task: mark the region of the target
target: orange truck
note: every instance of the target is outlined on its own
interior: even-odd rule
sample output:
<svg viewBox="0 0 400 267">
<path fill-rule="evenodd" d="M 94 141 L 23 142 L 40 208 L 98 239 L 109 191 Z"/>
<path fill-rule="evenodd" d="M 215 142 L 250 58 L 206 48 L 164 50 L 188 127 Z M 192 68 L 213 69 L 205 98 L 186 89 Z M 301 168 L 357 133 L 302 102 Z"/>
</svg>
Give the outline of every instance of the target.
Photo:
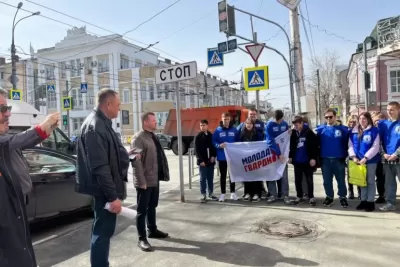
<svg viewBox="0 0 400 267">
<path fill-rule="evenodd" d="M 222 113 L 229 112 L 233 121 L 235 127 L 247 119 L 249 110 L 248 108 L 240 106 L 219 106 L 217 107 L 211 107 L 193 108 L 181 109 L 182 137 L 182 141 L 183 147 L 182 151 L 185 155 L 193 145 L 194 137 L 198 134 L 199 130 L 200 121 L 204 119 L 208 120 L 209 124 L 209 131 L 212 132 L 218 127 L 221 120 Z M 171 109 L 168 116 L 164 129 L 164 134 L 171 136 L 171 141 L 169 145 L 174 154 L 178 155 L 177 123 L 176 118 L 176 109 Z M 266 121 L 266 111 L 260 109 L 259 114 L 259 119 Z"/>
</svg>

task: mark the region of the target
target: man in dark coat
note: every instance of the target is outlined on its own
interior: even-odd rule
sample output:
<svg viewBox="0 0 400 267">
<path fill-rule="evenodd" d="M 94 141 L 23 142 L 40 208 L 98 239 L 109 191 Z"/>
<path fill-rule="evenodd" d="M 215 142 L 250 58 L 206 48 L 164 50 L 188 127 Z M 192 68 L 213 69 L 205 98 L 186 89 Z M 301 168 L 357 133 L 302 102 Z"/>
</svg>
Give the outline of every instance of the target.
<svg viewBox="0 0 400 267">
<path fill-rule="evenodd" d="M 9 127 L 9 121 L 11 106 L 7 106 L 7 92 L 0 88 L 0 266 L 20 267 L 36 267 L 37 264 L 31 240 L 29 225 L 25 207 L 25 199 L 22 187 L 26 181 L 21 181 L 21 175 L 24 177 L 29 177 L 28 167 L 17 165 L 21 168 L 17 169 L 15 163 L 23 159 L 18 158 L 23 154 L 15 151 L 20 151 L 25 148 L 32 147 L 48 137 L 58 124 L 60 115 L 58 113 L 52 114 L 46 117 L 45 121 L 32 129 L 13 135 L 7 134 Z"/>
<path fill-rule="evenodd" d="M 117 118 L 120 108 L 120 100 L 118 95 L 114 90 L 108 89 L 103 89 L 98 92 L 97 99 L 97 106 L 93 112 L 86 118 L 81 128 L 81 133 L 77 140 L 77 153 L 76 192 L 91 195 L 94 201 L 93 206 L 95 217 L 92 230 L 91 249 L 91 266 L 96 267 L 109 267 L 108 261 L 110 244 L 110 240 L 115 231 L 116 223 L 116 214 L 120 213 L 121 209 L 121 201 L 126 198 L 126 190 L 127 174 L 129 166 L 129 155 L 112 127 L 112 119 Z M 104 209 L 107 203 L 109 203 L 109 210 Z"/>
</svg>

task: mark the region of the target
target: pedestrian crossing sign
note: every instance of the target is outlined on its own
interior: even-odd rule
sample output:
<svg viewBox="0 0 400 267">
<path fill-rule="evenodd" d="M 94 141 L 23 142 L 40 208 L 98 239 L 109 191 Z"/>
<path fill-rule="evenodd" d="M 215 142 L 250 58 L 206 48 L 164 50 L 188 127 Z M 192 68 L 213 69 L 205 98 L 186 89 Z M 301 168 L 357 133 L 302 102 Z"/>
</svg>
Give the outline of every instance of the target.
<svg viewBox="0 0 400 267">
<path fill-rule="evenodd" d="M 63 97 L 62 100 L 62 109 L 65 110 L 72 110 L 72 97 Z"/>
<path fill-rule="evenodd" d="M 22 90 L 18 90 L 16 89 L 14 90 L 10 90 L 10 96 L 12 97 L 9 97 L 13 100 L 22 101 Z"/>
<path fill-rule="evenodd" d="M 246 91 L 266 90 L 269 89 L 269 77 L 268 66 L 262 66 L 258 67 L 246 68 L 244 71 L 244 76 L 245 82 L 244 86 Z"/>
<path fill-rule="evenodd" d="M 223 57 L 223 53 L 218 53 L 218 48 L 209 48 L 207 54 L 208 67 L 224 66 Z"/>
<path fill-rule="evenodd" d="M 335 110 L 336 112 L 336 116 L 339 117 L 341 116 L 340 109 L 338 106 L 332 106 L 331 108 Z"/>
</svg>

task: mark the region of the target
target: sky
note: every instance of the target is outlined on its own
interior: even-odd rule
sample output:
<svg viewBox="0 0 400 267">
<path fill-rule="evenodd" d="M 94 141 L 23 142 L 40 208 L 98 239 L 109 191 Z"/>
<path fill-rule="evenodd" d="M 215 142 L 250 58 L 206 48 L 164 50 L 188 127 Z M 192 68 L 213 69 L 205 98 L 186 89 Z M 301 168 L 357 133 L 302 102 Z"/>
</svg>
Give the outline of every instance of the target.
<svg viewBox="0 0 400 267">
<path fill-rule="evenodd" d="M 153 50 L 162 56 L 180 62 L 197 61 L 198 69 L 204 71 L 207 66 L 207 49 L 216 47 L 218 43 L 226 40 L 226 36 L 219 32 L 218 25 L 217 0 L 117 0 L 113 1 L 105 0 L 36 0 L 23 2 L 23 8 L 33 12 L 40 11 L 43 16 L 35 16 L 21 22 L 15 29 L 15 43 L 28 54 L 30 42 L 35 50 L 52 46 L 66 36 L 67 30 L 73 26 L 80 27 L 86 25 L 87 31 L 99 35 L 109 35 L 109 32 L 44 8 L 34 4 L 39 4 L 85 21 L 96 26 L 121 34 L 136 28 L 138 28 L 125 36 L 138 41 L 137 45 L 157 43 Z M 400 15 L 400 0 L 302 0 L 300 6 L 309 38 L 308 43 L 301 18 L 300 25 L 304 67 L 306 79 L 314 75 L 311 62 L 314 55 L 321 56 L 326 50 L 336 52 L 340 57 L 339 63 L 348 64 L 350 57 L 355 51 L 358 43 L 362 43 L 365 37 L 369 35 L 379 19 Z M 264 50 L 259 59 L 259 65 L 269 65 L 270 89 L 260 92 L 260 100 L 270 100 L 274 108 L 280 108 L 290 103 L 288 71 L 283 59 L 273 51 Z M 228 0 L 228 4 L 233 5 L 238 8 L 276 22 L 284 26 L 290 36 L 289 11 L 275 0 Z M 254 63 L 250 56 L 238 50 L 225 55 L 223 67 L 208 68 L 208 73 L 218 76 L 229 81 L 240 81 L 242 68 L 253 67 Z M 16 9 L 5 4 L 17 6 L 19 1 L 13 0 L 0 0 L 0 56 L 6 56 L 10 54 L 12 20 Z M 276 26 L 254 18 L 254 29 L 257 33 L 259 41 L 263 41 L 269 46 L 276 48 L 287 57 L 289 50 L 285 36 Z M 237 34 L 249 39 L 253 38 L 249 15 L 236 12 L 236 28 Z M 171 7 L 149 21 L 153 16 L 173 3 Z M 21 10 L 18 16 L 20 18 L 29 14 Z M 249 93 L 250 99 L 254 99 L 254 93 Z M 239 43 L 246 42 L 238 39 Z"/>
</svg>

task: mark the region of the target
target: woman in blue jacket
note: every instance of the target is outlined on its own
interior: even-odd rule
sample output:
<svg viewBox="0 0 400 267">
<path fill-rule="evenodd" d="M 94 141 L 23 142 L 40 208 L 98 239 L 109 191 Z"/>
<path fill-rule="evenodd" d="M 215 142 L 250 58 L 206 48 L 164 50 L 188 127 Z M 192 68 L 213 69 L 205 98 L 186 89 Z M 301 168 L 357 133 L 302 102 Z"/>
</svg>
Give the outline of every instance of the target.
<svg viewBox="0 0 400 267">
<path fill-rule="evenodd" d="M 247 142 L 262 141 L 263 137 L 258 134 L 255 126 L 255 122 L 250 118 L 248 118 L 244 123 L 244 127 L 242 127 L 239 133 L 239 138 L 240 142 Z M 245 202 L 250 200 L 254 202 L 259 202 L 261 196 L 263 183 L 259 181 L 254 181 L 252 182 L 244 182 L 244 190 L 245 194 L 244 198 Z"/>
<path fill-rule="evenodd" d="M 358 210 L 373 211 L 375 208 L 375 194 L 376 190 L 375 179 L 377 164 L 380 160 L 380 156 L 379 152 L 380 146 L 380 140 L 378 128 L 374 126 L 370 112 L 364 112 L 359 117 L 359 124 L 351 130 L 349 141 L 349 150 L 348 148 L 349 158 L 357 164 L 366 165 L 367 169 L 367 186 L 361 188 L 361 203 L 355 208 Z"/>
</svg>

